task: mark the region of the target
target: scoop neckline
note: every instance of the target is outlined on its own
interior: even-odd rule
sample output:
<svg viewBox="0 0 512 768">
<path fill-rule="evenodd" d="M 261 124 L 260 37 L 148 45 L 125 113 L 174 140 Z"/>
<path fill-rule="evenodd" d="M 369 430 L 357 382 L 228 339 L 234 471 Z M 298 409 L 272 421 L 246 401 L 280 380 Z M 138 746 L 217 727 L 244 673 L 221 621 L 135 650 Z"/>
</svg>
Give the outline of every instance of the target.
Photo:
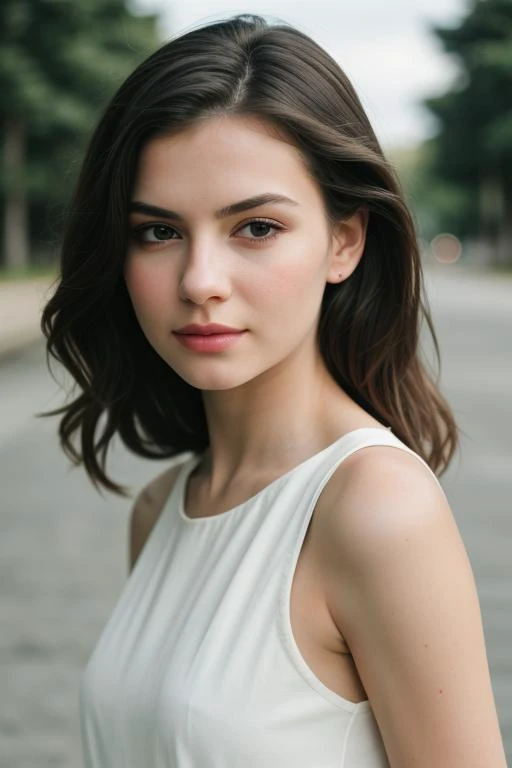
<svg viewBox="0 0 512 768">
<path fill-rule="evenodd" d="M 280 475 L 246 500 L 228 509 L 214 515 L 191 517 L 185 512 L 185 499 L 188 482 L 191 474 L 201 460 L 203 454 L 194 455 L 190 460 L 190 466 L 184 465 L 181 477 L 181 481 L 178 492 L 178 515 L 184 522 L 192 524 L 203 523 L 225 518 L 234 514 L 266 493 L 273 487 L 280 483 L 315 459 L 326 453 L 345 440 L 357 433 L 366 432 L 381 432 L 385 434 L 394 436 L 391 427 L 362 427 L 350 431 L 341 436 L 327 446 Z"/>
</svg>

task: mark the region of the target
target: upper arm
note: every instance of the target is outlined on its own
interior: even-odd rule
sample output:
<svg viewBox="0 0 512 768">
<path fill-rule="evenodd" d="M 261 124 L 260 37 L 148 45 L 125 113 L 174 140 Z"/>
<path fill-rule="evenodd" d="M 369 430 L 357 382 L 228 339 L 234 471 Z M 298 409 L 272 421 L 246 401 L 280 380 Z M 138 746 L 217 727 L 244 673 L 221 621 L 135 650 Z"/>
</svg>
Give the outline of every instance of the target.
<svg viewBox="0 0 512 768">
<path fill-rule="evenodd" d="M 469 560 L 445 496 L 434 479 L 417 459 L 397 449 L 368 449 L 350 463 L 336 504 L 330 504 L 322 536 L 329 607 L 349 646 L 379 726 L 392 768 L 504 768 L 506 764 L 491 686 L 478 598 Z"/>
<path fill-rule="evenodd" d="M 129 570 L 131 571 L 151 532 L 159 516 L 168 497 L 181 466 L 174 464 L 158 476 L 146 486 L 141 491 L 135 501 L 131 513 L 129 529 Z"/>
</svg>

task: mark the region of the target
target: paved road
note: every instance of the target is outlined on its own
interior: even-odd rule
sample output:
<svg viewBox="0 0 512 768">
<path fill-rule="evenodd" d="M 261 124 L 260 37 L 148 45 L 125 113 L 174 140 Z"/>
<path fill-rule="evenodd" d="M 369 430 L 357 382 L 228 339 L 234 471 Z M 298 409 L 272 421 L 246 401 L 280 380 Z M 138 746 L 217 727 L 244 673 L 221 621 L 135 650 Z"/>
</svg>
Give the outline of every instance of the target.
<svg viewBox="0 0 512 768">
<path fill-rule="evenodd" d="M 0 362 L 0 596 L 0 765 L 9 768 L 78 768 L 80 764 L 77 695 L 80 672 L 124 582 L 126 573 L 126 525 L 130 501 L 99 497 L 79 471 L 70 469 L 56 446 L 53 420 L 33 419 L 32 413 L 59 403 L 55 385 L 45 372 L 43 348 L 36 346 Z M 512 352 L 509 344 L 512 326 L 512 282 L 483 275 L 465 275 L 445 267 L 431 274 L 429 284 L 432 307 L 439 329 L 444 360 L 443 383 L 464 431 L 461 458 L 443 480 L 472 561 L 481 601 L 494 687 L 508 753 L 512 757 L 512 470 Z M 131 458 L 118 449 L 112 464 L 118 476 L 138 487 L 158 470 L 158 466 Z"/>
</svg>

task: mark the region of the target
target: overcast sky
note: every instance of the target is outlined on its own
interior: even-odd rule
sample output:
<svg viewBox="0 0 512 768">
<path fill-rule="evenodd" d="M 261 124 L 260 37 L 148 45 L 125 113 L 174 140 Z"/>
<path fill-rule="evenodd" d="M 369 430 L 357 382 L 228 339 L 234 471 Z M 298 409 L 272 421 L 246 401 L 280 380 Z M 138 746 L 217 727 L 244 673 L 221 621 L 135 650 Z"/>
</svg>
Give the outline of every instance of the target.
<svg viewBox="0 0 512 768">
<path fill-rule="evenodd" d="M 310 0 L 306 2 L 299 0 L 200 0 L 133 0 L 132 4 L 143 11 L 160 13 L 162 34 L 168 37 L 207 21 L 242 12 L 251 12 L 280 18 L 300 28 L 327 49 L 343 68 L 354 84 L 382 143 L 388 147 L 411 145 L 431 134 L 435 128 L 428 114 L 418 103 L 423 97 L 441 92 L 453 79 L 457 71 L 455 63 L 442 52 L 430 30 L 432 24 L 452 26 L 458 22 L 468 8 L 468 0 L 360 0 Z"/>
</svg>

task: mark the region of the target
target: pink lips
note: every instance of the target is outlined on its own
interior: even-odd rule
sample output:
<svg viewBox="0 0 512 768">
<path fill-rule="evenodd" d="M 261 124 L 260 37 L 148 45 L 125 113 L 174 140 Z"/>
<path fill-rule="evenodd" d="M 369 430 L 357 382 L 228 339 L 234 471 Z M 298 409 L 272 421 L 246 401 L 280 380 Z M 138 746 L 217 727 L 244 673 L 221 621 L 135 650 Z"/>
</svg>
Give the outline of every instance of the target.
<svg viewBox="0 0 512 768">
<path fill-rule="evenodd" d="M 245 330 L 241 330 L 215 323 L 202 325 L 198 324 L 191 324 L 178 329 L 173 332 L 178 341 L 185 347 L 196 352 L 218 352 L 229 348 L 235 343 L 245 334 Z"/>
</svg>

